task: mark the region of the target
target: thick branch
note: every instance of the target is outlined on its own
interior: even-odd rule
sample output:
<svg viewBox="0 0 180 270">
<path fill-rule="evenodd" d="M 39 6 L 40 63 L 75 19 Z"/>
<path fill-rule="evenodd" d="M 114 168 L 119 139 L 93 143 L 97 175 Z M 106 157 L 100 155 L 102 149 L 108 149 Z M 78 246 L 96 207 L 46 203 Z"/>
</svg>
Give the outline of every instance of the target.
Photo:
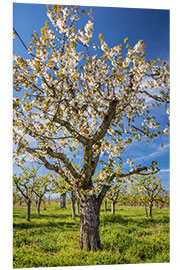
<svg viewBox="0 0 180 270">
<path fill-rule="evenodd" d="M 64 153 L 58 152 L 54 152 L 49 146 L 47 149 L 47 152 L 51 157 L 59 159 L 63 162 L 65 166 L 71 173 L 74 178 L 79 178 L 80 176 L 79 174 L 74 167 L 70 161 Z"/>
<path fill-rule="evenodd" d="M 103 120 L 103 121 L 98 129 L 95 133 L 92 139 L 92 144 L 95 144 L 96 142 L 104 137 L 110 125 L 113 118 L 114 118 L 116 110 L 116 105 L 117 107 L 118 101 L 116 100 L 112 100 L 109 105 L 109 108 Z"/>
<path fill-rule="evenodd" d="M 101 204 L 103 200 L 106 195 L 107 192 L 110 188 L 111 187 L 107 185 L 103 185 L 102 189 L 97 198 L 98 201 L 100 205 L 101 205 Z"/>
<path fill-rule="evenodd" d="M 38 155 L 38 157 L 43 163 L 43 164 L 47 169 L 52 170 L 58 173 L 59 173 L 59 169 L 57 165 L 53 164 L 50 164 L 45 157 L 39 154 L 35 149 L 28 147 L 26 147 L 26 151 L 29 153 L 34 154 L 34 153 Z"/>
<path fill-rule="evenodd" d="M 114 173 L 113 176 L 114 176 L 113 178 L 117 177 L 120 178 L 127 177 L 135 174 L 144 175 L 148 175 L 152 174 L 152 172 L 148 172 L 148 167 L 144 166 L 145 167 L 141 167 L 128 172 L 127 173 L 117 174 Z M 155 172 L 154 170 L 153 173 L 157 173 L 160 169 L 157 168 Z"/>
<path fill-rule="evenodd" d="M 139 168 L 135 170 L 130 171 L 126 173 L 119 174 L 116 176 L 122 178 L 125 177 L 130 176 L 136 174 L 142 174 L 142 171 L 146 171 L 149 169 L 145 166 L 140 168 Z"/>
</svg>

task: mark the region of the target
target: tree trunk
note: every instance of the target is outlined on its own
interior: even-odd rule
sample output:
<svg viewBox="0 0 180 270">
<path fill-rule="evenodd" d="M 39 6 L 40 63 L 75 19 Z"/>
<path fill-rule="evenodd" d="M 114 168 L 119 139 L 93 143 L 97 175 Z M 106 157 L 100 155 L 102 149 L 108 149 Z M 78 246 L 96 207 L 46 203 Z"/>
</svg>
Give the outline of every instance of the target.
<svg viewBox="0 0 180 270">
<path fill-rule="evenodd" d="M 31 201 L 32 200 L 28 199 L 27 204 L 27 210 L 26 221 L 30 221 L 31 205 Z"/>
<path fill-rule="evenodd" d="M 60 199 L 60 204 L 61 208 L 66 208 L 66 193 L 62 193 L 64 194 L 61 194 Z"/>
<path fill-rule="evenodd" d="M 145 212 L 147 218 L 148 217 L 148 213 L 146 203 L 144 203 L 145 208 Z"/>
<path fill-rule="evenodd" d="M 37 213 L 40 214 L 40 209 L 42 198 L 39 198 L 37 206 Z"/>
<path fill-rule="evenodd" d="M 43 202 L 44 206 L 44 210 L 46 210 L 46 199 L 44 198 Z"/>
<path fill-rule="evenodd" d="M 51 202 L 50 201 L 50 196 L 49 194 L 48 201 L 49 206 Z"/>
<path fill-rule="evenodd" d="M 99 232 L 99 215 L 101 202 L 97 199 L 95 195 L 83 195 L 80 199 L 80 209 L 81 213 L 80 218 L 80 230 L 79 247 L 80 249 L 91 250 L 95 251 L 102 248 L 101 247 Z"/>
<path fill-rule="evenodd" d="M 35 205 L 36 209 L 38 206 L 38 202 L 39 201 L 35 200 Z"/>
<path fill-rule="evenodd" d="M 79 216 L 80 212 L 80 205 L 78 200 L 77 202 L 77 213 Z"/>
<path fill-rule="evenodd" d="M 154 203 L 150 202 L 149 209 L 149 217 L 152 218 L 152 210 L 153 204 Z"/>
<path fill-rule="evenodd" d="M 111 211 L 114 216 L 115 213 L 115 204 L 114 200 L 111 204 Z"/>
<path fill-rule="evenodd" d="M 75 219 L 75 195 L 73 191 L 71 193 L 71 200 L 72 214 L 72 219 Z"/>
<path fill-rule="evenodd" d="M 104 203 L 104 213 L 108 212 L 107 211 L 107 200 L 105 200 Z"/>
</svg>

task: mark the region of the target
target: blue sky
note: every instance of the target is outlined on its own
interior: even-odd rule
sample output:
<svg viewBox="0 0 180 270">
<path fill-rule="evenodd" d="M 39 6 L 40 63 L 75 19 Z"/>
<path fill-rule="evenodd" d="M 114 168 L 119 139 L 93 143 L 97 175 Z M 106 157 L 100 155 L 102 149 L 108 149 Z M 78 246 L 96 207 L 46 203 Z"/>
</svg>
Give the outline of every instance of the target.
<svg viewBox="0 0 180 270">
<path fill-rule="evenodd" d="M 146 47 L 146 60 L 159 58 L 169 62 L 169 10 L 144 9 L 128 8 L 95 7 L 93 13 L 95 25 L 94 34 L 93 38 L 95 43 L 97 40 L 98 33 L 103 33 L 106 42 L 110 47 L 119 44 L 123 43 L 124 38 L 128 37 L 132 46 L 141 39 L 144 40 Z M 161 169 L 160 176 L 162 176 L 164 185 L 169 185 L 169 136 L 165 135 L 162 139 L 158 138 L 152 143 L 145 147 L 141 144 L 134 143 L 127 150 L 124 157 L 129 156 L 136 159 L 139 163 L 142 159 L 144 165 L 150 164 L 152 160 L 158 160 L 160 169 Z M 40 4 L 25 4 L 15 3 L 13 6 L 13 24 L 17 32 L 18 32 L 27 46 L 31 39 L 31 35 L 35 29 L 37 32 L 44 25 L 44 21 L 47 20 L 46 11 L 46 5 Z M 17 37 L 14 41 L 13 52 L 28 58 L 28 55 L 26 51 L 20 43 Z M 162 114 L 160 117 L 162 122 L 168 119 Z M 159 147 L 162 143 L 165 144 L 163 148 Z M 16 167 L 13 171 L 16 172 Z M 84 7 L 85 10 L 89 8 Z"/>
</svg>

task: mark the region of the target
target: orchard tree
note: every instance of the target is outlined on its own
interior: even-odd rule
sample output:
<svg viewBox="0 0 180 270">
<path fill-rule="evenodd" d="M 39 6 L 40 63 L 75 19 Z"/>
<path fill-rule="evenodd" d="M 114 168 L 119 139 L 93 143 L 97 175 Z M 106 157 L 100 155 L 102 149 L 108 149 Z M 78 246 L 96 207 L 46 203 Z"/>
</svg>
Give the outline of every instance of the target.
<svg viewBox="0 0 180 270">
<path fill-rule="evenodd" d="M 161 208 L 164 206 L 167 207 L 169 207 L 170 201 L 170 196 L 169 191 L 167 187 L 164 187 L 161 191 L 156 198 L 156 205 Z"/>
<path fill-rule="evenodd" d="M 66 194 L 69 194 L 71 202 L 72 216 L 73 219 L 75 219 L 75 204 L 76 194 L 72 186 L 67 183 L 61 176 L 55 177 L 54 175 L 52 182 L 52 192 L 59 193 L 60 193 L 60 204 L 62 208 L 66 208 Z"/>
<path fill-rule="evenodd" d="M 138 192 L 138 186 L 136 181 L 133 181 L 133 178 L 129 178 L 128 180 L 127 178 L 128 185 L 129 187 L 127 197 L 128 197 L 127 199 L 131 206 L 135 205 L 133 206 L 135 206 L 142 203 L 142 201 L 144 205 L 144 203 L 143 198 L 141 193 Z"/>
<path fill-rule="evenodd" d="M 73 219 L 75 220 L 75 214 L 76 216 L 75 212 L 75 208 L 76 194 L 73 189 L 72 187 L 71 187 L 68 192 L 70 197 L 71 203 L 72 218 Z"/>
<path fill-rule="evenodd" d="M 19 176 L 16 175 L 16 173 L 13 177 L 13 181 L 14 189 L 20 192 L 23 197 L 25 201 L 27 206 L 27 210 L 26 219 L 28 221 L 30 221 L 31 207 L 32 200 L 35 188 L 36 188 L 38 180 L 37 176 L 37 172 L 39 168 L 40 167 L 35 167 L 31 166 L 31 168 L 25 167 L 19 165 L 19 166 L 22 170 L 22 173 L 19 173 Z"/>
<path fill-rule="evenodd" d="M 125 46 L 119 44 L 111 48 L 106 43 L 102 34 L 99 34 L 99 44 L 92 43 L 93 31 L 95 25 L 91 9 L 87 15 L 80 7 L 67 7 L 54 5 L 47 7 L 47 15 L 49 19 L 41 29 L 41 33 L 34 31 L 29 48 L 23 41 L 19 34 L 18 29 L 14 29 L 14 33 L 29 54 L 29 58 L 25 60 L 22 56 L 14 55 L 14 89 L 17 94 L 13 101 L 14 115 L 14 143 L 16 147 L 14 153 L 15 159 L 21 162 L 25 161 L 28 153 L 32 159 L 39 160 L 48 169 L 56 172 L 71 186 L 78 196 L 81 211 L 79 249 L 96 250 L 101 249 L 99 230 L 99 214 L 101 204 L 115 177 L 120 179 L 129 175 L 150 173 L 157 170 L 155 163 L 144 166 L 140 164 L 134 164 L 128 172 L 119 171 L 117 176 L 114 165 L 117 158 L 121 161 L 124 151 L 134 140 L 147 142 L 151 141 L 158 136 L 168 132 L 168 126 L 161 126 L 154 114 L 155 110 L 150 110 L 151 106 L 156 107 L 169 103 L 169 66 L 165 61 L 155 60 L 145 60 L 145 43 L 141 39 L 135 46 L 131 46 L 128 39 L 124 39 Z M 103 164 L 99 180 L 93 177 L 99 163 Z M 77 20 L 84 20 L 84 27 L 78 30 Z M 80 155 L 82 159 L 82 165 L 78 169 L 74 164 L 78 164 Z"/>
<path fill-rule="evenodd" d="M 14 190 L 13 193 L 13 205 L 14 205 L 19 202 L 20 206 L 22 203 L 22 197 L 19 192 L 18 190 Z"/>
<path fill-rule="evenodd" d="M 157 200 L 159 195 L 162 193 L 164 194 L 166 188 L 162 186 L 161 181 L 162 177 L 160 178 L 155 174 L 151 174 L 153 175 L 145 176 L 138 176 L 134 177 L 135 184 L 137 188 L 138 193 L 140 194 L 141 198 L 145 205 L 145 208 L 147 203 L 149 207 L 149 217 L 152 218 L 152 213 L 153 203 Z"/>
<path fill-rule="evenodd" d="M 145 212 L 146 217 L 148 217 L 148 212 L 147 207 L 148 201 L 148 197 L 144 195 L 142 186 L 141 185 L 138 181 L 137 180 L 136 182 L 137 178 L 134 178 L 134 182 L 132 178 L 128 180 L 129 184 L 128 197 L 128 203 L 129 201 L 131 205 L 138 203 L 144 206 Z M 138 185 L 140 184 L 140 186 Z"/>
<path fill-rule="evenodd" d="M 51 176 L 50 174 L 46 174 L 46 175 L 39 176 L 36 182 L 35 189 L 34 187 L 33 191 L 37 198 L 37 213 L 40 214 L 40 207 L 43 199 L 46 193 L 50 191 L 51 189 L 50 185 L 51 183 Z"/>
<path fill-rule="evenodd" d="M 52 186 L 51 191 L 52 189 L 52 193 L 60 193 L 60 196 L 59 203 L 61 207 L 62 208 L 66 208 L 66 195 L 70 187 L 68 183 L 63 179 L 61 175 L 57 175 L 59 176 L 57 178 L 53 173 L 52 182 Z"/>
<path fill-rule="evenodd" d="M 115 206 L 118 201 L 123 200 L 124 197 L 126 193 L 127 188 L 127 184 L 126 184 L 125 180 L 121 182 L 118 182 L 117 180 L 115 181 L 114 182 L 111 187 L 107 193 L 107 197 L 111 202 L 111 210 L 112 214 L 115 214 Z"/>
</svg>

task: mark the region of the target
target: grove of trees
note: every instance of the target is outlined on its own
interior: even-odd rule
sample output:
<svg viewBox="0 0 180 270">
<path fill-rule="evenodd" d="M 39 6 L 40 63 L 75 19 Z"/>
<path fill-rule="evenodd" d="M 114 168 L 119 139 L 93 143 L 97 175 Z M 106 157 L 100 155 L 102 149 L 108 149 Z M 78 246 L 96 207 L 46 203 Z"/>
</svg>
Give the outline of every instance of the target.
<svg viewBox="0 0 180 270">
<path fill-rule="evenodd" d="M 168 189 L 162 185 L 161 181 L 162 177 L 160 179 L 157 175 L 153 174 L 148 176 L 139 176 L 133 177 L 133 179 L 130 185 L 129 193 L 130 193 L 136 203 L 140 202 L 145 208 L 146 216 L 148 216 L 152 219 L 152 211 L 153 205 L 155 201 L 163 202 L 168 204 L 168 200 L 165 198 L 169 197 L 168 193 Z M 147 205 L 149 209 L 149 213 L 148 215 L 147 209 Z"/>
<path fill-rule="evenodd" d="M 81 213 L 80 224 L 79 248 L 94 251 L 101 249 L 101 244 L 99 232 L 99 216 L 101 204 L 107 193 L 115 182 L 121 183 L 123 179 L 135 175 L 142 175 L 146 177 L 159 171 L 156 160 L 149 165 L 137 164 L 131 160 L 129 162 L 130 168 L 124 172 L 122 158 L 126 148 L 135 141 L 148 143 L 159 136 L 168 133 L 168 126 L 162 126 L 158 120 L 158 113 L 154 115 L 152 107 L 158 111 L 159 106 L 164 106 L 165 110 L 169 107 L 169 68 L 168 63 L 159 59 L 153 60 L 146 60 L 145 43 L 141 40 L 132 47 L 126 37 L 123 45 L 118 44 L 111 49 L 100 32 L 98 45 L 91 42 L 95 25 L 92 9 L 87 15 L 80 7 L 67 7 L 55 5 L 47 7 L 47 15 L 49 19 L 41 29 L 41 33 L 34 31 L 29 47 L 25 45 L 18 33 L 18 29 L 14 29 L 14 33 L 29 54 L 29 58 L 25 59 L 21 56 L 14 55 L 13 68 L 13 81 L 15 96 L 13 100 L 14 158 L 16 163 L 22 164 L 28 158 L 41 164 L 49 170 L 54 172 L 69 185 L 78 198 Z M 22 190 L 16 176 L 15 180 L 22 194 L 29 201 L 31 197 Z M 85 26 L 79 29 L 76 24 L 81 19 Z M 100 163 L 100 167 L 97 178 L 97 169 Z"/>
</svg>

